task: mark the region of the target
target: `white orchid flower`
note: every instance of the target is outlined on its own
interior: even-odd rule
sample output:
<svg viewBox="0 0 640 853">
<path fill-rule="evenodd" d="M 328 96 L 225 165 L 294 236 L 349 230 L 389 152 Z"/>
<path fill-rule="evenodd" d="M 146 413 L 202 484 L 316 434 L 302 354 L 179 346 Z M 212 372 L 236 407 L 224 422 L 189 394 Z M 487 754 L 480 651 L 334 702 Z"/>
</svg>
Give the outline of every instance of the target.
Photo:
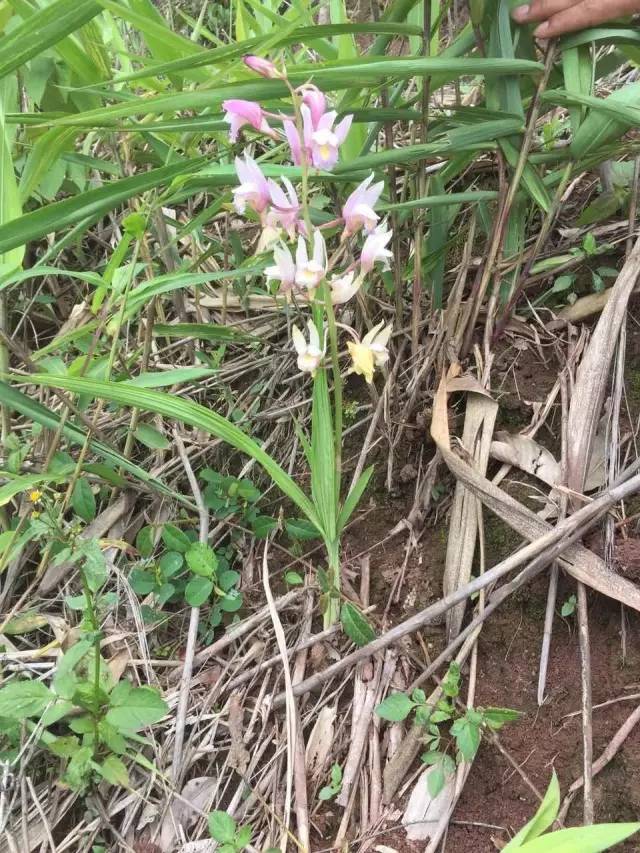
<svg viewBox="0 0 640 853">
<path fill-rule="evenodd" d="M 341 276 L 335 276 L 330 280 L 331 299 L 333 305 L 341 305 L 347 303 L 357 292 L 360 288 L 363 280 L 362 277 L 355 277 L 355 271 L 352 270 Z"/>
<path fill-rule="evenodd" d="M 315 290 L 325 277 L 327 266 L 327 257 L 325 241 L 320 231 L 316 229 L 313 234 L 313 255 L 309 257 L 306 241 L 301 235 L 298 239 L 296 254 L 296 271 L 295 282 L 298 287 L 311 291 Z"/>
<path fill-rule="evenodd" d="M 325 353 L 325 349 L 324 342 L 321 346 L 320 337 L 316 325 L 310 318 L 307 323 L 309 334 L 309 340 L 308 343 L 302 331 L 295 324 L 292 328 L 292 338 L 294 346 L 298 356 L 297 361 L 297 366 L 302 372 L 309 373 L 314 376 L 324 357 Z"/>
<path fill-rule="evenodd" d="M 289 293 L 292 289 L 294 285 L 296 277 L 296 266 L 290 251 L 286 244 L 280 243 L 274 247 L 274 265 L 267 267 L 265 271 L 268 283 L 273 280 L 280 281 L 280 293 L 285 294 Z"/>
</svg>

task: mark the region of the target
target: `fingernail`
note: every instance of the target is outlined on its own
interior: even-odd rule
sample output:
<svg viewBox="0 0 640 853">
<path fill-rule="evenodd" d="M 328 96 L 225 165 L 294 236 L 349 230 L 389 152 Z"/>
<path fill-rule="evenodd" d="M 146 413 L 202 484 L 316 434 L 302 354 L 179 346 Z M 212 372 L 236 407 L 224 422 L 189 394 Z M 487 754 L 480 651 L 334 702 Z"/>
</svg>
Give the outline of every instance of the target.
<svg viewBox="0 0 640 853">
<path fill-rule="evenodd" d="M 523 22 L 527 20 L 529 13 L 530 9 L 530 5 L 523 5 L 519 6 L 512 10 L 512 17 L 518 22 Z"/>
<path fill-rule="evenodd" d="M 534 37 L 543 38 L 547 36 L 550 26 L 548 21 L 545 21 L 538 26 L 533 33 Z"/>
</svg>

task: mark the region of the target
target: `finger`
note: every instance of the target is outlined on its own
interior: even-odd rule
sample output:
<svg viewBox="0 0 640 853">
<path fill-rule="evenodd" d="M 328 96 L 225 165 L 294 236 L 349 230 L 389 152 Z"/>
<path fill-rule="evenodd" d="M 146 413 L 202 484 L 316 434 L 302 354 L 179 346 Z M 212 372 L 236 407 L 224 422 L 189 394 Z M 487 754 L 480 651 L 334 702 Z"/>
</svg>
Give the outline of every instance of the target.
<svg viewBox="0 0 640 853">
<path fill-rule="evenodd" d="M 512 17 L 519 23 L 524 23 L 544 21 L 548 19 L 552 16 L 566 9 L 569 9 L 575 6 L 578 0 L 531 0 L 533 1 L 526 5 L 519 6 L 512 10 Z"/>
<path fill-rule="evenodd" d="M 582 0 L 582 2 L 554 14 L 533 32 L 536 37 L 547 39 L 595 26 L 602 23 L 637 11 L 639 6 L 638 0 L 611 0 L 605 4 L 600 0 Z"/>
</svg>

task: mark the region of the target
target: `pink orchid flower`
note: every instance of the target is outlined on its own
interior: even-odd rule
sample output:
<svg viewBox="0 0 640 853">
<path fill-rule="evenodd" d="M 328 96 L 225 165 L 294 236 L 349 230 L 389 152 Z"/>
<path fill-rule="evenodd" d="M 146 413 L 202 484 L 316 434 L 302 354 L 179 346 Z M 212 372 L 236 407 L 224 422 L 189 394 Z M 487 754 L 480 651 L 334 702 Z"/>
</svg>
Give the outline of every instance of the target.
<svg viewBox="0 0 640 853">
<path fill-rule="evenodd" d="M 313 236 L 313 255 L 309 257 L 306 239 L 301 236 L 298 239 L 296 254 L 296 271 L 295 282 L 297 286 L 308 291 L 310 296 L 325 277 L 327 266 L 327 258 L 325 241 L 320 231 L 315 229 Z"/>
<path fill-rule="evenodd" d="M 354 234 L 364 227 L 366 233 L 370 234 L 375 228 L 378 217 L 373 208 L 378 200 L 385 182 L 380 182 L 371 186 L 374 175 L 373 173 L 362 182 L 350 195 L 346 201 L 342 211 L 345 224 L 344 237 Z"/>
<path fill-rule="evenodd" d="M 287 191 L 286 194 L 274 180 L 268 179 L 271 202 L 273 207 L 268 216 L 268 224 L 274 226 L 279 225 L 284 228 L 292 239 L 300 228 L 300 204 L 294 187 L 287 177 L 282 177 L 282 181 Z"/>
<path fill-rule="evenodd" d="M 269 185 L 259 166 L 246 152 L 244 161 L 237 157 L 235 159 L 235 166 L 237 175 L 241 185 L 233 190 L 235 210 L 240 214 L 244 214 L 247 206 L 263 217 L 271 199 Z"/>
<path fill-rule="evenodd" d="M 389 269 L 389 259 L 393 257 L 393 252 L 386 248 L 392 237 L 393 232 L 387 229 L 386 223 L 377 226 L 373 232 L 367 236 L 361 254 L 360 262 L 362 275 L 369 272 L 373 269 L 375 263 L 381 262 L 384 269 Z"/>
<path fill-rule="evenodd" d="M 319 120 L 316 128 L 310 131 L 308 145 L 311 151 L 311 160 L 314 167 L 318 169 L 330 170 L 337 164 L 339 153 L 339 146 L 345 141 L 353 119 L 351 115 L 346 116 L 333 128 L 337 114 L 334 110 L 323 114 Z M 303 105 L 301 109 L 305 122 L 305 141 L 307 137 L 307 126 L 312 124 L 311 114 L 309 108 Z"/>
<path fill-rule="evenodd" d="M 292 160 L 295 166 L 300 166 L 302 162 L 302 142 L 295 123 L 289 119 L 283 120 L 283 129 L 291 150 Z"/>
<path fill-rule="evenodd" d="M 306 155 L 307 162 L 319 169 L 331 170 L 337 162 L 339 154 L 339 147 L 345 140 L 351 125 L 353 116 L 345 116 L 334 129 L 335 120 L 337 115 L 335 111 L 324 112 L 315 124 L 311 108 L 308 104 L 303 103 L 300 108 L 303 121 L 303 136 L 301 140 L 296 126 L 293 121 L 288 119 L 283 122 L 285 135 L 290 146 L 293 161 L 295 165 L 301 165 L 304 151 Z"/>
<path fill-rule="evenodd" d="M 280 281 L 280 286 L 279 293 L 288 294 L 292 289 L 294 285 L 296 277 L 296 266 L 290 251 L 286 245 L 279 244 L 274 247 L 274 265 L 270 266 L 265 269 L 265 273 L 267 277 L 267 283 L 273 280 Z"/>
<path fill-rule="evenodd" d="M 249 125 L 256 130 L 266 134 L 273 135 L 274 132 L 268 123 L 261 107 L 258 103 L 239 99 L 224 100 L 222 105 L 225 112 L 224 120 L 230 125 L 229 138 L 232 143 L 237 142 L 239 130 L 245 125 Z"/>
</svg>

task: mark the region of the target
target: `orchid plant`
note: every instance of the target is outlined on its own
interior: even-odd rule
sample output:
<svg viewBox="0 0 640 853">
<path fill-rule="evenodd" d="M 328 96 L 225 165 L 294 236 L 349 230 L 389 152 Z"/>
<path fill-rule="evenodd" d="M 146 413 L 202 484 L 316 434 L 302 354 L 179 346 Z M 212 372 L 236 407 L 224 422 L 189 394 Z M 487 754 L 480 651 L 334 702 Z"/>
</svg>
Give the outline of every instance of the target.
<svg viewBox="0 0 640 853">
<path fill-rule="evenodd" d="M 365 490 L 372 469 L 367 470 L 343 502 L 341 497 L 342 385 L 340 334 L 347 335 L 346 348 L 351 363 L 348 369 L 372 384 L 375 371 L 387 363 L 391 326 L 380 323 L 361 336 L 335 315 L 357 295 L 376 265 L 389 268 L 391 231 L 374 210 L 384 187 L 370 175 L 346 198 L 337 216 L 319 224 L 310 204 L 309 178 L 316 170 L 331 171 L 336 165 L 353 119 L 349 114 L 338 121 L 336 111 L 329 109 L 324 93 L 311 83 L 294 88 L 288 80 L 286 70 L 263 58 L 248 55 L 244 63 L 261 76 L 283 80 L 291 95 L 292 115 L 267 111 L 260 103 L 232 99 L 223 103 L 231 143 L 247 130 L 289 146 L 292 164 L 299 167 L 300 183 L 298 190 L 287 176 L 277 181 L 265 176 L 259 164 L 246 151 L 234 161 L 239 184 L 232 193 L 235 212 L 257 219 L 262 230 L 257 250 L 272 252 L 272 263 L 264 270 L 267 285 L 282 306 L 297 308 L 303 318 L 304 331 L 294 324 L 290 331 L 299 371 L 313 376 L 311 439 L 301 436 L 311 471 L 312 499 L 327 552 L 327 570 L 318 574 L 322 588 L 325 625 L 335 623 L 340 612 L 340 539 L 343 528 Z M 342 607 L 342 620 L 354 618 L 353 608 Z M 335 239 L 336 246 L 329 252 L 326 244 Z M 361 233 L 365 236 L 361 248 L 357 249 Z"/>
</svg>

